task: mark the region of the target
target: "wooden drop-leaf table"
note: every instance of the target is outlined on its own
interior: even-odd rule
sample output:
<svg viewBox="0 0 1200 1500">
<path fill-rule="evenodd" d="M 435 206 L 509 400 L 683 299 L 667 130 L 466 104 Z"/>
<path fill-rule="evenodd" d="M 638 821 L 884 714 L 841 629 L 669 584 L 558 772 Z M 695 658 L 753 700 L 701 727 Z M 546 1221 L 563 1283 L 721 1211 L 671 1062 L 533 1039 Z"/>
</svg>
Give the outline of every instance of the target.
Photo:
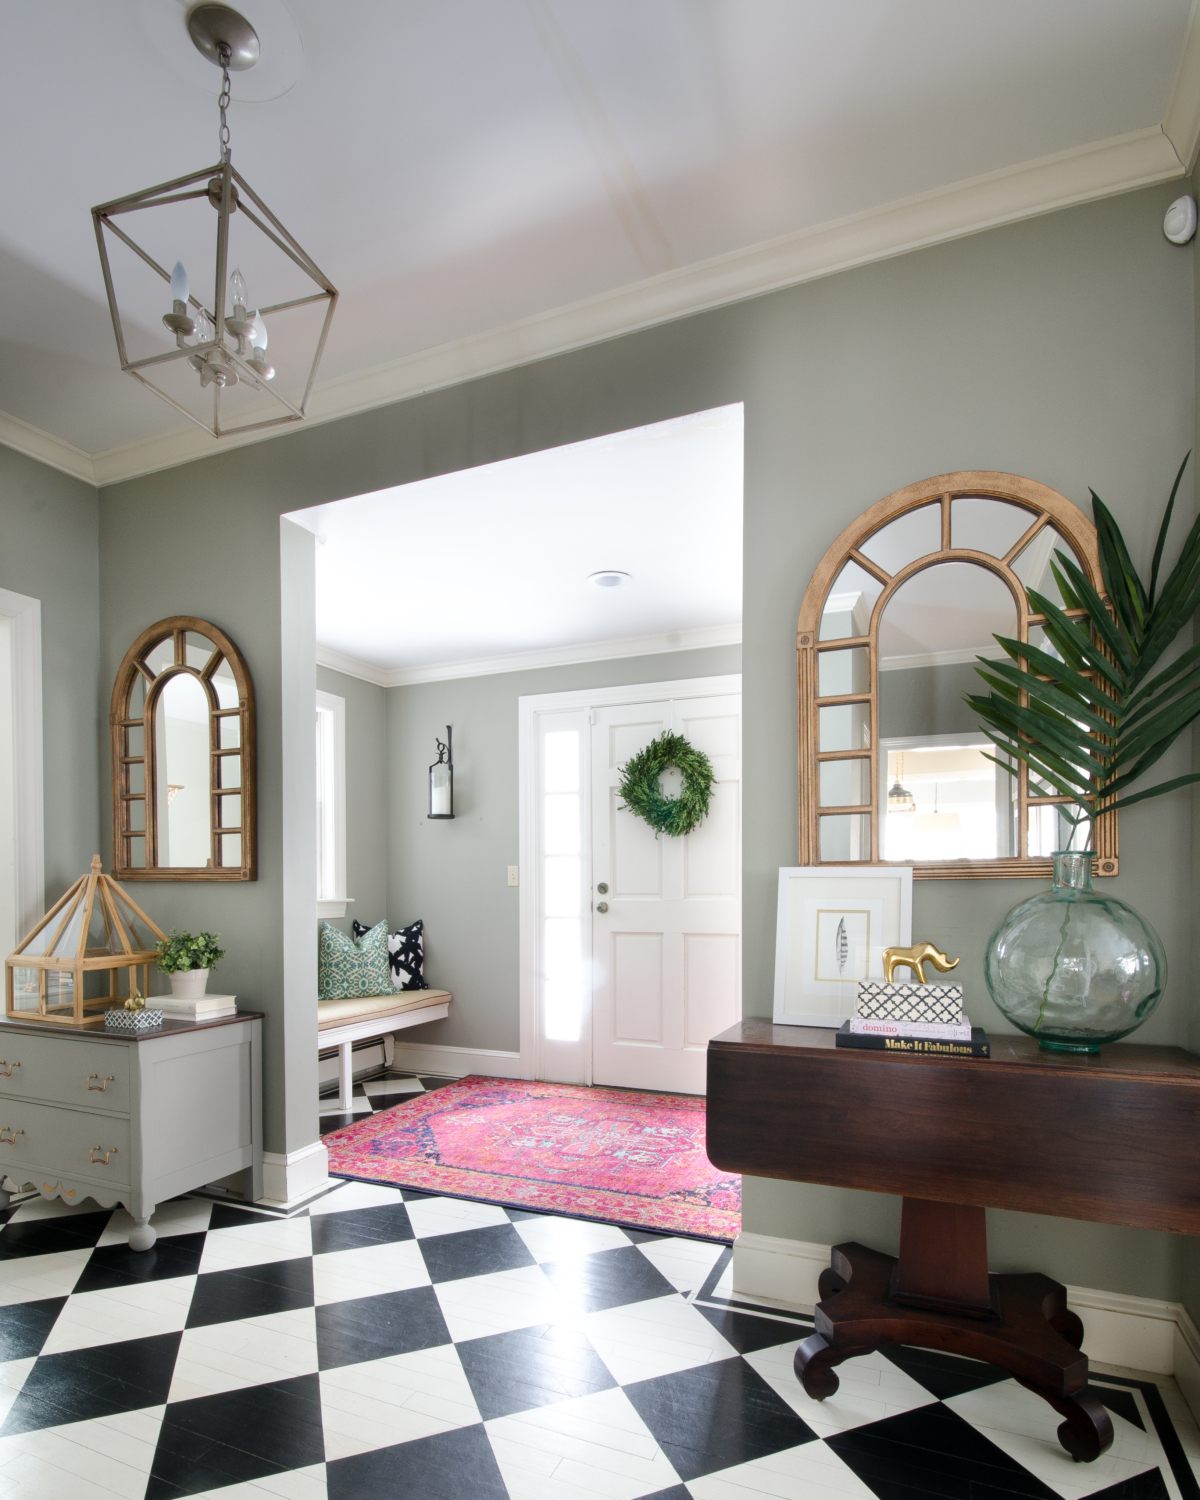
<svg viewBox="0 0 1200 1500">
<path fill-rule="evenodd" d="M 892 1194 L 903 1198 L 899 1255 L 894 1258 L 853 1242 L 833 1247 L 831 1266 L 821 1274 L 814 1334 L 797 1350 L 796 1373 L 808 1395 L 820 1400 L 837 1390 L 836 1364 L 885 1345 L 909 1344 L 966 1355 L 1004 1368 L 1064 1416 L 1058 1438 L 1075 1459 L 1090 1462 L 1113 1441 L 1109 1414 L 1088 1389 L 1082 1323 L 1067 1307 L 1065 1287 L 1042 1274 L 988 1275 L 985 1209 L 990 1207 L 1200 1235 L 1200 1058 L 1181 1049 L 1121 1043 L 1094 1054 L 1051 1053 L 1024 1036 L 992 1036 L 990 1060 L 932 1058 L 835 1047 L 831 1030 L 785 1026 L 751 1017 L 713 1039 L 708 1048 L 708 1155 L 724 1171 Z"/>
</svg>

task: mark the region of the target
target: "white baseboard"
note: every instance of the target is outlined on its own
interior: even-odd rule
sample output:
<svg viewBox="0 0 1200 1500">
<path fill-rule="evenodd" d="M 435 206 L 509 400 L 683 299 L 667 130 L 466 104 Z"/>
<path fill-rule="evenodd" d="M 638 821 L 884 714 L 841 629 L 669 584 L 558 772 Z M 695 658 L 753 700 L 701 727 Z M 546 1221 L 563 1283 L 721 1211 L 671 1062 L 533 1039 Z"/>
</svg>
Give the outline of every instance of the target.
<svg viewBox="0 0 1200 1500">
<path fill-rule="evenodd" d="M 1200 1332 L 1185 1309 L 1177 1321 L 1174 1333 L 1174 1377 L 1192 1414 L 1200 1421 Z"/>
<path fill-rule="evenodd" d="M 1087 1288 L 1067 1286 L 1068 1303 L 1085 1324 L 1084 1351 L 1095 1363 L 1122 1366 L 1158 1375 L 1174 1375 L 1193 1414 L 1200 1420 L 1200 1334 L 1182 1304 Z M 808 1313 L 819 1298 L 817 1283 L 820 1272 L 829 1264 L 830 1246 L 742 1231 L 734 1244 L 732 1281 L 735 1296 Z"/>
<path fill-rule="evenodd" d="M 1084 1351 L 1094 1362 L 1123 1366 L 1162 1375 L 1173 1375 L 1175 1366 L 1175 1335 L 1179 1318 L 1187 1316 L 1181 1304 L 1067 1285 L 1068 1306 L 1078 1314 L 1084 1325 Z"/>
<path fill-rule="evenodd" d="M 352 1052 L 353 1073 L 355 1078 L 371 1073 L 388 1064 L 390 1060 L 382 1039 L 377 1041 L 354 1045 Z M 333 1048 L 328 1056 L 319 1058 L 318 1067 L 319 1074 L 318 1087 L 324 1087 L 339 1080 L 338 1051 Z"/>
<path fill-rule="evenodd" d="M 274 1207 L 290 1210 L 333 1184 L 328 1173 L 328 1152 L 322 1141 L 318 1140 L 303 1148 L 285 1155 L 264 1151 L 263 1159 L 264 1201 Z"/>
<path fill-rule="evenodd" d="M 790 1309 L 810 1313 L 819 1298 L 817 1283 L 820 1274 L 830 1263 L 830 1246 L 741 1231 L 734 1244 L 733 1265 L 733 1286 L 735 1294 L 750 1300 L 771 1302 Z"/>
<path fill-rule="evenodd" d="M 397 1040 L 394 1047 L 392 1064 L 395 1069 L 452 1077 L 462 1077 L 471 1074 L 505 1078 L 518 1078 L 522 1076 L 520 1052 L 467 1048 L 450 1045 L 407 1043 Z"/>
</svg>

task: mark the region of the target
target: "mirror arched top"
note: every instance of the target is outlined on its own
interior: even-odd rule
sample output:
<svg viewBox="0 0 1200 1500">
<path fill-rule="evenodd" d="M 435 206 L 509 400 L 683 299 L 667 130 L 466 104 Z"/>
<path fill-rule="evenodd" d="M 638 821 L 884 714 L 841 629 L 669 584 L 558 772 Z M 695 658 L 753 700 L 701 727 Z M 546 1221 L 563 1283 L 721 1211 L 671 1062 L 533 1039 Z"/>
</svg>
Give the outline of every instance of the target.
<svg viewBox="0 0 1200 1500">
<path fill-rule="evenodd" d="M 216 626 L 199 618 L 180 616 L 159 621 L 140 634 L 124 656 L 114 684 L 110 714 L 112 750 L 114 876 L 122 880 L 256 880 L 256 776 L 254 692 L 245 660 L 232 641 Z"/>
<path fill-rule="evenodd" d="M 842 532 L 823 556 L 804 595 L 798 626 L 800 864 L 912 864 L 918 878 L 1050 875 L 1052 850 L 1067 845 L 1071 831 L 1057 811 L 1064 800 L 1030 777 L 1024 764 L 1012 776 L 988 759 L 995 751 L 962 695 L 988 691 L 974 669 L 979 656 L 1002 657 L 996 634 L 1037 643 L 1044 619 L 1029 602 L 1028 588 L 1061 603 L 1050 564 L 1056 551 L 1070 552 L 1099 591 L 1102 587 L 1095 526 L 1069 499 L 1037 481 L 1002 473 L 964 470 L 911 484 L 873 505 Z M 1096 874 L 1113 876 L 1118 870 L 1116 813 L 1108 813 L 1096 821 Z"/>
</svg>

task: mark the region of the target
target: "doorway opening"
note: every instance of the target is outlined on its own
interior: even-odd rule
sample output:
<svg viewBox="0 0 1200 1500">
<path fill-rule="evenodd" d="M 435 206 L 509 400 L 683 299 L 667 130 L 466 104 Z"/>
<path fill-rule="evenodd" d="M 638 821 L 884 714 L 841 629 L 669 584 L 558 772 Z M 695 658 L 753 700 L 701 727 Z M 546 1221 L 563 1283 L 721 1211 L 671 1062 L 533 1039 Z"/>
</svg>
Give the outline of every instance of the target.
<svg viewBox="0 0 1200 1500">
<path fill-rule="evenodd" d="M 317 733 L 304 736 L 320 801 L 313 818 L 314 940 L 323 919 L 349 938 L 386 920 L 395 955 L 423 944 L 423 988 L 449 992 L 449 1013 L 396 1034 L 393 1048 L 364 1041 L 352 1061 L 360 1086 L 369 1067 L 385 1063 L 419 1078 L 484 1073 L 493 1076 L 624 1082 L 643 1089 L 703 1092 L 703 1045 L 740 1015 L 739 733 L 741 604 L 742 408 L 737 404 L 293 512 L 286 519 L 314 534 Z M 661 837 L 623 812 L 606 834 L 598 798 L 615 794 L 617 767 L 666 730 L 681 733 L 713 760 L 718 785 L 705 823 L 685 840 Z M 519 722 L 523 700 L 572 693 L 559 738 L 547 738 L 537 773 L 547 779 L 553 851 L 536 856 L 525 842 Z M 615 948 L 603 965 L 594 960 L 593 884 L 610 884 Z M 430 767 L 453 734 L 453 810 L 433 815 Z M 527 951 L 525 917 L 531 881 L 550 903 L 533 951 Z M 524 1021 L 522 976 L 531 963 L 544 976 L 535 1028 Z M 640 931 L 630 923 L 654 901 L 678 906 L 673 922 Z M 706 931 L 688 925 L 705 900 L 727 905 Z M 606 1062 L 592 1016 L 612 1013 Z M 720 893 L 700 889 L 720 864 Z M 387 1097 L 372 1086 L 354 1108 Z M 322 1085 L 335 1082 L 331 1058 L 322 1063 Z M 596 873 L 607 849 L 617 874 Z"/>
</svg>

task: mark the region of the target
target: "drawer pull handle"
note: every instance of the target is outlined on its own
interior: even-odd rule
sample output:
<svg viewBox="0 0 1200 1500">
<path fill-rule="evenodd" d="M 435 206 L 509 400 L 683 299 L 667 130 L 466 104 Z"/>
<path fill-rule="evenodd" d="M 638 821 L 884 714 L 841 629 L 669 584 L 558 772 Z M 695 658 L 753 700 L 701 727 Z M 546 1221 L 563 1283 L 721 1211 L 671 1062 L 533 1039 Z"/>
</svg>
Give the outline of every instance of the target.
<svg viewBox="0 0 1200 1500">
<path fill-rule="evenodd" d="M 12 1127 L 0 1127 L 0 1144 L 15 1144 L 17 1137 L 25 1133 L 22 1129 L 13 1130 Z"/>
<path fill-rule="evenodd" d="M 56 1192 L 60 1192 L 64 1198 L 73 1198 L 76 1194 L 76 1190 L 66 1190 L 60 1179 L 55 1185 L 44 1183 L 43 1187 L 43 1191 L 48 1194 L 52 1194 Z"/>
<path fill-rule="evenodd" d="M 87 1085 L 88 1091 L 95 1091 L 104 1092 L 106 1089 L 107 1082 L 114 1081 L 114 1075 L 108 1075 L 104 1081 L 97 1084 L 93 1084 L 92 1080 L 100 1078 L 96 1072 L 88 1076 Z"/>
<path fill-rule="evenodd" d="M 102 1164 L 107 1165 L 111 1156 L 117 1153 L 117 1148 L 109 1148 L 106 1152 L 101 1146 L 97 1145 L 90 1148 L 89 1155 L 89 1161 L 95 1164 Z M 103 1156 L 99 1157 L 95 1154 L 99 1152 L 103 1152 Z"/>
<path fill-rule="evenodd" d="M 11 1077 L 14 1068 L 18 1068 L 21 1064 L 17 1059 L 10 1063 L 5 1060 L 0 1060 L 0 1076 Z"/>
</svg>

